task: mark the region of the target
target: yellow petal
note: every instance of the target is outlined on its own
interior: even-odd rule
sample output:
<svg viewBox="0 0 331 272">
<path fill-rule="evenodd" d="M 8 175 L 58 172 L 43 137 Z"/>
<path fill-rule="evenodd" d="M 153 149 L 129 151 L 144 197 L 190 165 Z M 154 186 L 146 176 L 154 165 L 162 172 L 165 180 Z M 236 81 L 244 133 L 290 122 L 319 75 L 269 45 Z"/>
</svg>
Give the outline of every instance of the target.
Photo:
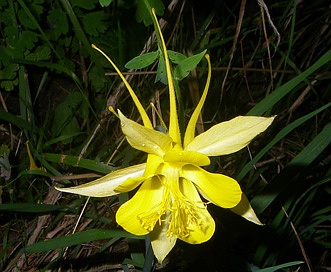
<svg viewBox="0 0 331 272">
<path fill-rule="evenodd" d="M 206 98 L 208 91 L 210 83 L 211 77 L 211 67 L 210 58 L 208 54 L 206 54 L 205 57 L 207 59 L 208 65 L 208 74 L 206 83 L 205 88 L 202 95 L 200 100 L 193 113 L 187 126 L 184 138 L 184 148 L 194 139 L 195 133 L 196 124 L 200 114 Z"/>
<path fill-rule="evenodd" d="M 260 221 L 256 215 L 247 198 L 244 194 L 242 194 L 242 198 L 238 205 L 231 209 L 231 211 L 243 217 L 247 220 L 252 222 L 258 225 L 263 225 Z"/>
<path fill-rule="evenodd" d="M 216 156 L 230 154 L 236 152 L 249 144 L 252 140 L 255 137 L 262 132 L 267 129 L 274 119 L 274 117 L 264 118 L 266 117 L 244 116 L 240 116 L 227 121 L 215 125 L 205 132 L 200 134 L 189 143 L 185 149 L 188 151 L 194 151 L 202 153 L 208 156 Z"/>
<path fill-rule="evenodd" d="M 128 91 L 134 102 L 142 118 L 144 125 L 145 126 L 152 129 L 153 127 L 151 122 L 144 108 L 141 104 L 138 98 L 129 84 L 121 72 L 115 64 L 103 51 L 93 44 L 92 43 L 92 48 L 96 49 L 98 51 L 103 55 L 105 56 L 105 57 L 111 64 L 121 78 Z"/>
<path fill-rule="evenodd" d="M 197 152 L 191 151 L 184 151 L 170 150 L 163 156 L 164 161 L 169 162 L 182 163 L 187 164 L 191 164 L 199 166 L 205 166 L 210 164 L 210 159 L 205 155 Z"/>
<path fill-rule="evenodd" d="M 146 168 L 143 176 L 150 177 L 154 176 L 157 171 L 157 170 L 162 163 L 164 163 L 164 159 L 156 155 L 150 154 L 148 154 L 147 159 Z"/>
<path fill-rule="evenodd" d="M 123 227 L 127 231 L 133 234 L 138 235 L 145 235 L 152 231 L 155 225 L 160 219 L 163 212 L 162 209 L 163 194 L 164 188 L 161 184 L 160 180 L 156 177 L 149 179 L 144 181 L 141 186 L 133 197 L 122 205 L 120 207 L 116 214 L 116 219 L 117 223 Z"/>
<path fill-rule="evenodd" d="M 134 178 L 130 178 L 125 181 L 122 183 L 117 187 L 115 189 L 116 192 L 127 192 L 132 190 L 138 186 L 142 182 L 147 179 L 152 178 L 155 174 L 160 165 L 163 163 L 163 159 L 158 156 L 149 154 L 147 157 L 147 161 L 144 173 L 141 177 Z"/>
<path fill-rule="evenodd" d="M 140 164 L 115 171 L 108 174 L 98 179 L 91 182 L 73 187 L 66 188 L 62 188 L 54 187 L 61 192 L 72 193 L 86 196 L 97 197 L 103 197 L 110 196 L 118 194 L 115 190 L 118 186 L 128 179 L 131 178 L 137 178 L 143 175 L 146 165 L 147 164 Z"/>
<path fill-rule="evenodd" d="M 210 173 L 202 169 L 202 168 L 190 165 L 185 165 L 182 169 L 180 176 L 191 181 L 201 190 L 202 194 L 206 199 L 223 208 L 232 208 L 240 202 L 241 198 L 242 192 L 239 185 L 236 180 L 224 175 L 212 173 Z"/>
<path fill-rule="evenodd" d="M 131 191 L 141 184 L 147 178 L 143 175 L 135 178 L 129 178 L 122 183 L 120 184 L 115 188 L 114 187 L 114 192 L 118 193 L 122 193 Z"/>
<path fill-rule="evenodd" d="M 174 87 L 173 78 L 171 72 L 170 63 L 164 39 L 159 25 L 157 20 L 154 8 L 153 7 L 152 11 L 155 27 L 160 37 L 162 46 L 162 52 L 165 62 L 167 78 L 169 91 L 170 107 L 170 117 L 169 130 L 169 134 L 173 141 L 180 145 L 181 145 L 181 138 L 178 120 L 176 101 L 175 91 Z"/>
<path fill-rule="evenodd" d="M 183 195 L 187 197 L 193 205 L 190 209 L 184 212 L 191 214 L 191 220 L 188 220 L 187 225 L 187 229 L 189 229 L 189 235 L 185 236 L 179 237 L 178 238 L 188 243 L 193 244 L 199 244 L 207 241 L 213 236 L 215 229 L 215 223 L 212 217 L 209 213 L 206 206 L 202 201 L 196 189 L 190 180 L 182 179 L 181 182 L 181 190 Z M 173 218 L 170 220 L 174 220 Z"/>
<path fill-rule="evenodd" d="M 165 258 L 169 253 L 175 245 L 177 239 L 174 237 L 169 237 L 167 234 L 168 225 L 170 218 L 170 213 L 168 212 L 162 217 L 161 224 L 156 224 L 154 229 L 153 230 L 150 234 L 151 242 L 154 254 L 160 264 L 162 263 Z"/>
<path fill-rule="evenodd" d="M 157 155 L 161 157 L 163 156 L 165 152 L 169 150 L 172 146 L 172 139 L 167 135 L 158 131 L 145 127 L 127 118 L 119 111 L 119 117 L 121 121 L 122 130 L 126 137 L 130 145 L 136 149 L 143 151 L 147 153 Z"/>
</svg>

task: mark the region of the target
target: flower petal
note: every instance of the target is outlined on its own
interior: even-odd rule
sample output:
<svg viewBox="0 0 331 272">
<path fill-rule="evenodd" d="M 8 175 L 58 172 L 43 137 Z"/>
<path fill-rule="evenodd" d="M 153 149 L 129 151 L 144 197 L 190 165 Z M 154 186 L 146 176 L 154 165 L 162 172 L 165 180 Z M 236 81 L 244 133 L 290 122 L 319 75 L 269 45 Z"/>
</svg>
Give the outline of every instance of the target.
<svg viewBox="0 0 331 272">
<path fill-rule="evenodd" d="M 203 93 L 199 102 L 190 118 L 189 123 L 188 123 L 184 137 L 184 149 L 194 138 L 195 134 L 196 124 L 200 114 L 205 101 L 206 97 L 207 96 L 211 78 L 211 67 L 210 58 L 208 54 L 206 54 L 205 57 L 207 59 L 208 65 L 208 74 L 206 84 Z"/>
<path fill-rule="evenodd" d="M 169 237 L 167 234 L 168 225 L 170 218 L 170 213 L 168 212 L 162 217 L 161 224 L 156 224 L 154 229 L 153 230 L 150 234 L 151 242 L 154 254 L 157 259 L 159 263 L 162 263 L 165 258 L 169 253 L 175 245 L 177 239 L 174 237 Z"/>
<path fill-rule="evenodd" d="M 236 180 L 224 175 L 220 174 L 211 173 L 204 170 L 202 168 L 191 165 L 185 165 L 182 169 L 180 176 L 193 182 L 202 192 L 202 194 L 206 199 L 223 208 L 232 208 L 237 205 L 240 201 L 242 193 L 239 185 Z"/>
<path fill-rule="evenodd" d="M 201 153 L 196 152 L 192 151 L 184 151 L 170 150 L 164 155 L 163 159 L 167 162 L 172 162 L 182 164 L 180 163 L 187 164 L 191 164 L 201 166 L 205 166 L 210 164 L 210 160 L 209 157 Z"/>
<path fill-rule="evenodd" d="M 121 205 L 116 214 L 116 219 L 117 223 L 123 227 L 127 231 L 133 234 L 138 235 L 145 235 L 152 231 L 156 223 L 159 221 L 162 214 L 162 203 L 163 199 L 164 189 L 158 177 L 154 177 L 144 181 L 141 186 L 133 197 L 122 205 Z"/>
<path fill-rule="evenodd" d="M 145 170 L 142 176 L 135 178 L 130 178 L 125 181 L 122 183 L 117 187 L 115 189 L 116 192 L 126 192 L 130 191 L 134 189 L 138 186 L 145 180 L 150 178 L 154 176 L 161 163 L 163 163 L 163 159 L 158 156 L 150 154 L 148 154 L 147 159 Z"/>
<path fill-rule="evenodd" d="M 196 137 L 186 146 L 185 151 L 194 151 L 202 153 L 208 156 L 216 156 L 230 154 L 236 152 L 249 144 L 253 138 L 268 128 L 269 125 L 271 124 L 275 117 L 265 118 L 267 117 L 243 116 L 239 116 L 228 121 L 215 125 L 205 132 Z"/>
<path fill-rule="evenodd" d="M 157 155 L 161 157 L 163 156 L 165 152 L 169 150 L 172 146 L 172 139 L 167 135 L 158 131 L 145 127 L 127 118 L 118 110 L 120 121 L 121 119 L 122 130 L 126 137 L 130 145 L 136 149 L 143 151 L 147 153 Z"/>
<path fill-rule="evenodd" d="M 137 96 L 136 95 L 128 82 L 121 72 L 115 64 L 103 51 L 93 44 L 92 43 L 92 48 L 96 49 L 98 51 L 103 55 L 105 56 L 105 57 L 111 64 L 121 78 L 128 91 L 136 106 L 140 114 L 144 124 L 144 126 L 152 129 L 153 127 L 151 122 L 144 108 L 141 104 Z"/>
<path fill-rule="evenodd" d="M 161 57 L 163 57 L 165 62 L 167 78 L 169 91 L 170 109 L 170 113 L 169 134 L 171 138 L 172 138 L 174 142 L 180 145 L 181 145 L 181 138 L 178 119 L 176 102 L 176 97 L 173 79 L 171 71 L 169 58 L 168 55 L 166 46 L 161 29 L 158 23 L 154 8 L 153 7 L 152 11 L 155 28 L 159 36 L 162 46 Z"/>
<path fill-rule="evenodd" d="M 137 178 L 143 175 L 146 165 L 147 164 L 141 164 L 114 171 L 96 180 L 87 183 L 72 187 L 64 188 L 54 187 L 61 192 L 72 193 L 86 196 L 97 197 L 103 197 L 110 196 L 118 194 L 115 190 L 118 186 L 130 178 Z"/>
<path fill-rule="evenodd" d="M 258 225 L 263 225 L 260 221 L 256 215 L 247 198 L 244 194 L 242 194 L 242 198 L 238 205 L 233 208 L 231 208 L 231 211 L 243 217 L 247 220 L 252 222 Z"/>
<path fill-rule="evenodd" d="M 190 230 L 188 236 L 183 236 L 178 238 L 188 243 L 193 244 L 199 244 L 207 241 L 213 236 L 215 229 L 215 223 L 212 217 L 208 211 L 206 206 L 201 199 L 194 185 L 190 181 L 185 179 L 181 179 L 181 191 L 185 197 L 187 197 L 193 205 L 189 210 L 185 211 L 185 213 L 189 213 L 186 216 L 190 215 L 191 219 L 187 222 L 188 224 L 186 228 Z"/>
</svg>

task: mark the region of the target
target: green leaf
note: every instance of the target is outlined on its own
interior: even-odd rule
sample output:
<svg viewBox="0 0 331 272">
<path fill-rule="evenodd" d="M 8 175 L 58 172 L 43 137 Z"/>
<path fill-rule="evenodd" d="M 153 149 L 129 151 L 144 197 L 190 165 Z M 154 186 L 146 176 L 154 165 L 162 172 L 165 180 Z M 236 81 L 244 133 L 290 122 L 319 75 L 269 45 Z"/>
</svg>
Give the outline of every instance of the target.
<svg viewBox="0 0 331 272">
<path fill-rule="evenodd" d="M 100 33 L 104 33 L 107 28 L 107 24 L 103 21 L 105 21 L 108 19 L 108 15 L 106 14 L 102 11 L 97 11 L 99 12 L 91 12 L 87 14 L 85 14 L 82 21 L 85 31 L 89 34 L 96 37 L 99 36 Z"/>
<path fill-rule="evenodd" d="M 106 83 L 108 82 L 109 78 L 104 76 L 103 70 L 98 69 L 94 64 L 90 70 L 89 68 L 88 74 L 88 78 L 91 84 L 92 89 L 97 93 L 104 92 L 105 90 Z"/>
<path fill-rule="evenodd" d="M 102 7 L 106 7 L 109 6 L 112 1 L 113 0 L 99 0 L 99 2 Z"/>
<path fill-rule="evenodd" d="M 48 15 L 47 18 L 48 23 L 53 26 L 53 29 L 52 34 L 55 35 L 55 39 L 59 38 L 62 34 L 67 34 L 69 30 L 69 26 L 68 22 L 67 17 L 63 11 L 64 10 L 58 9 L 54 9 L 50 10 Z"/>
<path fill-rule="evenodd" d="M 47 161 L 64 164 L 82 168 L 87 169 L 104 174 L 107 174 L 115 170 L 116 170 L 116 168 L 95 160 L 86 159 L 75 156 L 60 154 L 44 153 L 46 154 L 42 154 L 42 158 L 46 160 Z"/>
<path fill-rule="evenodd" d="M 7 50 L 9 49 L 7 48 L 0 47 L 0 68 L 7 66 L 11 63 L 12 58 L 11 57 L 8 53 Z"/>
<path fill-rule="evenodd" d="M 45 2 L 42 0 L 34 0 L 30 2 L 32 3 L 26 3 L 29 5 L 28 8 L 24 5 L 24 2 L 20 0 L 21 1 L 17 1 L 21 4 L 22 8 L 23 9 L 19 9 L 17 13 L 20 23 L 26 28 L 35 29 L 38 27 L 37 26 L 33 20 L 39 21 L 40 17 L 44 10 L 43 3 Z M 30 17 L 32 15 L 34 18 L 34 20 Z"/>
<path fill-rule="evenodd" d="M 2 81 L 0 86 L 2 86 L 0 87 L 6 90 L 4 91 L 10 91 L 14 90 L 14 87 L 18 85 L 18 79 L 16 79 L 12 81 Z"/>
<path fill-rule="evenodd" d="M 66 100 L 69 106 L 70 107 L 75 110 L 76 110 L 80 107 L 84 100 L 84 99 L 81 93 L 79 92 L 72 92 L 67 96 Z"/>
<path fill-rule="evenodd" d="M 182 61 L 188 58 L 184 55 L 178 52 L 170 50 L 167 50 L 169 58 L 173 63 L 178 64 Z"/>
<path fill-rule="evenodd" d="M 0 106 L 0 119 L 6 121 L 11 124 L 16 126 L 22 130 L 26 129 L 32 131 L 31 124 L 27 121 L 24 120 L 20 117 L 18 117 L 12 114 L 7 112 L 3 109 Z"/>
<path fill-rule="evenodd" d="M 154 63 L 159 56 L 159 52 L 157 51 L 153 52 L 149 52 L 142 55 L 136 57 L 131 60 L 125 64 L 125 68 L 130 69 L 141 69 L 146 67 Z"/>
<path fill-rule="evenodd" d="M 86 243 L 97 240 L 109 239 L 114 238 L 127 238 L 144 239 L 144 236 L 137 236 L 124 231 L 125 230 L 115 229 L 106 230 L 98 229 L 92 229 L 70 235 L 52 239 L 44 241 L 28 246 L 22 250 L 25 253 L 34 253 L 43 252 L 76 245 Z"/>
<path fill-rule="evenodd" d="M 6 38 L 6 42 L 8 47 L 13 50 L 10 51 L 15 53 L 10 55 L 13 57 L 19 58 L 19 57 L 23 56 L 23 51 L 27 50 L 26 49 L 30 50 L 34 48 L 35 44 L 38 40 L 38 35 L 34 32 L 26 30 L 25 30 L 20 33 L 18 31 L 14 26 L 9 26 L 4 29 L 4 34 Z"/>
<path fill-rule="evenodd" d="M 174 76 L 179 80 L 183 79 L 184 78 L 188 75 L 190 71 L 194 70 L 205 54 L 207 50 L 205 50 L 200 53 L 189 57 L 182 60 L 177 66 L 174 71 Z"/>
<path fill-rule="evenodd" d="M 51 55 L 50 57 L 51 50 L 48 46 L 44 45 L 40 46 L 38 46 L 35 51 L 27 55 L 25 59 L 27 60 L 36 61 L 41 61 L 50 59 Z"/>
<path fill-rule="evenodd" d="M 158 16 L 162 16 L 164 13 L 165 6 L 161 0 L 140 0 L 136 2 L 138 3 L 137 4 L 136 19 L 138 23 L 142 22 L 147 26 L 151 25 L 153 22 L 151 16 L 151 8 L 154 8 Z"/>
<path fill-rule="evenodd" d="M 6 42 L 7 46 L 11 47 L 15 47 L 17 44 L 19 37 L 18 29 L 14 26 L 6 26 L 3 31 L 4 35 L 6 38 Z"/>
<path fill-rule="evenodd" d="M 68 105 L 74 110 L 72 111 L 78 112 L 79 116 L 83 118 L 84 119 L 88 119 L 89 109 L 88 103 L 87 100 L 81 92 L 74 92 L 69 94 L 66 100 L 68 101 Z"/>
<path fill-rule="evenodd" d="M 19 66 L 20 65 L 11 63 L 12 64 L 10 64 L 6 66 L 1 70 L 0 71 L 0 80 L 4 80 L 4 79 L 8 80 L 12 80 L 16 78 L 17 76 L 17 72 L 19 68 Z"/>
<path fill-rule="evenodd" d="M 283 85 L 279 87 L 272 93 L 266 97 L 250 110 L 246 115 L 256 115 L 260 116 L 270 109 L 285 96 L 293 90 L 296 86 L 307 78 L 311 74 L 319 68 L 330 61 L 331 61 L 331 50 L 328 50 L 322 57 L 306 70 L 294 78 Z"/>
<path fill-rule="evenodd" d="M 275 144 L 281 140 L 292 131 L 299 126 L 311 118 L 317 115 L 317 114 L 331 106 L 331 102 L 314 111 L 294 121 L 281 130 L 260 152 L 249 162 L 245 165 L 237 176 L 236 179 L 238 181 L 242 180 L 245 175 L 252 169 L 253 165 L 257 163 Z"/>
<path fill-rule="evenodd" d="M 293 266 L 299 265 L 305 263 L 301 261 L 293 261 L 295 262 L 290 262 L 275 266 L 258 270 L 258 272 L 272 272 L 279 271 L 281 269 Z"/>
<path fill-rule="evenodd" d="M 167 80 L 166 69 L 165 62 L 163 58 L 159 58 L 159 60 L 158 64 L 156 77 L 155 82 L 161 81 L 160 82 L 166 85 L 168 84 Z"/>
<path fill-rule="evenodd" d="M 61 206 L 56 205 L 44 204 L 21 203 L 20 203 L 16 203 L 12 204 L 1 204 L 0 207 L 0 212 L 13 212 L 32 213 L 47 213 L 55 211 L 66 211 L 67 209 Z"/>
<path fill-rule="evenodd" d="M 68 96 L 66 100 L 57 106 L 54 112 L 54 117 L 52 125 L 52 132 L 55 136 L 59 136 L 59 135 L 63 136 L 68 135 L 73 135 L 80 132 L 80 126 L 71 106 L 70 105 L 69 101 Z M 73 139 L 73 137 L 69 137 L 67 138 L 62 143 L 66 144 L 70 143 Z"/>
<path fill-rule="evenodd" d="M 331 122 L 324 127 L 324 128 L 293 160 L 282 170 L 283 171 L 263 189 L 262 192 L 255 196 L 251 201 L 253 207 L 257 214 L 261 214 L 281 193 L 286 193 L 290 192 L 297 186 L 300 181 L 305 181 L 302 177 L 305 169 L 328 147 L 331 142 Z"/>
<path fill-rule="evenodd" d="M 61 131 L 63 131 L 64 127 L 69 123 L 71 118 L 72 118 L 72 111 L 68 105 L 69 104 L 65 101 L 64 101 L 56 107 L 54 113 L 54 117 L 52 125 L 52 133 L 55 137 L 56 136 L 60 135 Z"/>
<path fill-rule="evenodd" d="M 96 0 L 72 0 L 70 1 L 73 7 L 79 7 L 87 10 L 91 10 L 94 9 L 97 2 Z"/>
<path fill-rule="evenodd" d="M 23 50 L 26 49 L 30 50 L 34 48 L 35 44 L 38 40 L 38 37 L 36 33 L 31 31 L 23 31 L 19 39 L 19 47 L 23 49 Z"/>
</svg>

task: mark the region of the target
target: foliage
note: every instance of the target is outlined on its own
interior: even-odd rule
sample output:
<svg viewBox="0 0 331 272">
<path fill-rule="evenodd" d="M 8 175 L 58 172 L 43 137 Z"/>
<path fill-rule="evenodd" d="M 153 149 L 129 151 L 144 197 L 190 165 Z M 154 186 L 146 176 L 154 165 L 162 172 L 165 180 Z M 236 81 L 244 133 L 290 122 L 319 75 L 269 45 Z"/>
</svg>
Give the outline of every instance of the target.
<svg viewBox="0 0 331 272">
<path fill-rule="evenodd" d="M 325 0 L 311 1 L 266 1 L 271 19 L 281 35 L 281 42 L 277 48 L 277 36 L 272 28 L 267 15 L 255 1 L 247 1 L 246 6 L 240 7 L 240 1 L 187 1 L 176 6 L 173 14 L 166 7 L 171 1 L 136 1 L 60 0 L 54 1 L 32 0 L 0 1 L 0 104 L 0 202 L 0 230 L 1 236 L 0 271 L 37 269 L 41 270 L 84 271 L 106 265 L 109 272 L 115 269 L 152 271 L 263 271 L 326 271 L 330 266 L 330 209 L 329 205 L 331 172 L 330 147 L 330 108 L 331 102 L 329 2 Z M 209 170 L 226 174 L 237 179 L 265 226 L 255 227 L 224 211 L 207 206 L 217 222 L 217 229 L 212 241 L 195 247 L 178 243 L 164 267 L 155 264 L 148 240 L 137 239 L 118 228 L 113 218 L 118 206 L 128 199 L 129 195 L 98 199 L 58 194 L 53 188 L 57 184 L 69 185 L 81 183 L 114 170 L 143 162 L 143 154 L 135 151 L 124 141 L 118 121 L 108 114 L 108 106 L 119 108 L 133 119 L 138 117 L 117 78 L 112 73 L 104 74 L 112 69 L 101 55 L 90 47 L 92 42 L 102 48 L 121 69 L 131 69 L 127 77 L 158 126 L 162 125 L 155 116 L 159 114 L 164 120 L 168 118 L 168 98 L 164 89 L 164 70 L 157 44 L 147 41 L 153 30 L 148 25 L 150 16 L 146 5 L 158 5 L 158 15 L 167 19 L 164 34 L 168 39 L 169 54 L 178 83 L 177 90 L 181 95 L 178 102 L 181 122 L 187 122 L 199 98 L 206 79 L 205 62 L 202 58 L 206 51 L 210 54 L 213 68 L 211 88 L 197 130 L 201 132 L 216 123 L 241 115 L 277 115 L 274 125 L 250 145 L 249 149 L 213 160 Z M 27 140 L 33 156 L 29 157 L 26 145 Z M 29 167 L 31 160 L 37 165 L 37 170 Z M 240 9 L 245 11 L 240 22 Z M 148 107 L 151 100 L 155 107 Z"/>
</svg>

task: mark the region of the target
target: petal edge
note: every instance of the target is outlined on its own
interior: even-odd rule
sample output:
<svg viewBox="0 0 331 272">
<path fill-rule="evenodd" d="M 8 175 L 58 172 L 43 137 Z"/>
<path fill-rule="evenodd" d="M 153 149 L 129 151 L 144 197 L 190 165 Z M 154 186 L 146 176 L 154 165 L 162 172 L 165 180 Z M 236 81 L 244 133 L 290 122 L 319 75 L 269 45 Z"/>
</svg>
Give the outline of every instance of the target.
<svg viewBox="0 0 331 272">
<path fill-rule="evenodd" d="M 230 154 L 238 151 L 246 146 L 259 134 L 267 129 L 273 121 L 275 117 L 267 117 L 245 116 L 239 116 L 227 121 L 215 125 L 208 130 L 195 137 L 187 146 L 184 150 L 199 152 L 208 156 L 217 156 Z"/>
<path fill-rule="evenodd" d="M 71 193 L 87 196 L 96 197 L 105 197 L 119 194 L 114 189 L 130 178 L 136 178 L 143 175 L 146 166 L 145 162 L 144 164 L 136 165 L 122 169 L 117 170 L 106 175 L 96 180 L 83 184 L 76 186 L 66 188 L 62 188 L 56 187 L 54 188 L 62 192 Z"/>
</svg>

